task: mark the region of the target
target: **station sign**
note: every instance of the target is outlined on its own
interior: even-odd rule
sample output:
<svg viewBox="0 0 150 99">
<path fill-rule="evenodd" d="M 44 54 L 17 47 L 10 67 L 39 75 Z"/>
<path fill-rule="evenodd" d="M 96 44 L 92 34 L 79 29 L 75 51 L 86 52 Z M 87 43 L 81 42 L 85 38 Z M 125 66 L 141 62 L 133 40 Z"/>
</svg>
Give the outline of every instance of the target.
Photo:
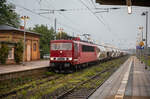
<svg viewBox="0 0 150 99">
<path fill-rule="evenodd" d="M 142 40 L 139 44 L 139 46 L 142 46 L 140 47 L 144 46 L 144 42 Z"/>
<path fill-rule="evenodd" d="M 144 46 L 136 46 L 136 49 L 144 49 Z"/>
</svg>

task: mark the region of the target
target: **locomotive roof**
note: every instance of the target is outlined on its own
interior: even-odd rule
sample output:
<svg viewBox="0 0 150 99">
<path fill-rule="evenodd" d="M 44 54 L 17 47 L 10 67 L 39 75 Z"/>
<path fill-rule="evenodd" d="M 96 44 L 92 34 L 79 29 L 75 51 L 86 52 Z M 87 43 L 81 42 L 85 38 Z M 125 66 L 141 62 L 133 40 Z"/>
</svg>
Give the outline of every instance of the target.
<svg viewBox="0 0 150 99">
<path fill-rule="evenodd" d="M 63 42 L 61 43 L 65 42 L 63 43 L 70 42 L 70 43 L 73 42 L 79 43 L 92 46 L 96 46 L 96 44 L 84 41 L 78 40 L 52 40 L 51 43 L 56 43 Z"/>
<path fill-rule="evenodd" d="M 51 43 L 64 42 L 73 42 L 73 40 L 51 40 Z"/>
</svg>

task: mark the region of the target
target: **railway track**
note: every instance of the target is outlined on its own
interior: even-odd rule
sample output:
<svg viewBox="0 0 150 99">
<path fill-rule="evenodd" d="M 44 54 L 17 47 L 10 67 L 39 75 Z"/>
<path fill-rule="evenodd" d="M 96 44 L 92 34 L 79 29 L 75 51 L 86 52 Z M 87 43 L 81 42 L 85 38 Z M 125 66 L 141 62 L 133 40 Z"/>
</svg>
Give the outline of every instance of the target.
<svg viewBox="0 0 150 99">
<path fill-rule="evenodd" d="M 22 88 L 19 88 L 15 90 L 13 90 L 3 94 L 0 94 L 0 98 L 4 98 L 8 96 L 13 95 L 20 91 L 30 89 L 28 88 L 33 88 L 34 86 L 34 85 L 38 85 L 36 86 L 43 84 L 52 80 L 58 79 L 62 76 L 60 75 L 53 76 L 55 75 L 48 77 L 47 78 L 43 77 L 43 81 L 42 79 L 39 80 L 42 80 L 34 83 L 36 84 L 33 85 L 33 83 L 30 83 L 29 85 Z"/>
<path fill-rule="evenodd" d="M 57 75 L 51 75 L 53 76 L 45 77 L 40 78 L 41 81 L 38 80 L 34 85 L 32 83 L 27 86 L 24 86 L 26 87 L 16 89 L 3 94 L 0 94 L 0 98 L 4 98 L 11 95 L 14 95 L 18 92 L 24 90 L 28 90 L 29 88 L 33 88 L 35 84 L 36 85 L 40 85 L 43 84 L 52 80 L 58 79 L 63 76 L 59 75 L 60 76 Z M 84 69 L 80 70 L 80 73 L 82 70 Z"/>
<path fill-rule="evenodd" d="M 96 89 L 98 89 L 108 78 L 109 77 L 102 78 L 102 75 L 109 72 L 110 73 L 112 74 L 115 70 L 116 71 L 117 68 L 110 68 L 106 69 L 89 78 L 89 79 L 81 83 L 80 83 L 71 89 L 63 93 L 57 97 L 55 98 L 58 99 L 87 99 L 90 95 L 96 91 Z M 95 85 L 98 84 L 100 85 Z"/>
<path fill-rule="evenodd" d="M 94 91 L 96 91 L 97 88 L 101 86 L 112 73 L 116 70 L 118 66 L 117 67 L 112 64 L 112 66 L 103 68 L 104 70 L 100 72 L 97 72 L 96 75 L 88 77 L 87 75 L 87 79 L 89 80 L 83 81 L 81 83 L 77 84 L 75 84 L 58 88 L 58 90 L 56 90 L 50 93 L 41 95 L 41 98 L 48 99 L 51 97 L 54 97 L 51 99 L 85 99 L 89 97 Z M 22 87 L 8 92 L 4 94 L 0 94 L 0 98 L 6 98 L 10 96 L 10 97 L 13 96 L 14 98 L 21 97 L 22 97 L 22 94 L 18 95 L 18 91 L 20 94 L 20 91 L 25 90 L 26 90 L 26 91 L 28 95 L 28 96 L 32 96 L 34 94 L 38 91 L 38 89 L 34 89 L 38 86 L 42 86 L 40 85 L 45 84 L 50 81 L 55 81 L 63 76 L 63 75 L 58 74 L 56 75 L 52 75 L 46 78 L 42 78 L 39 80 L 35 81 L 34 80 L 34 84 L 32 84 L 33 82 L 29 83 L 29 85 L 27 86 Z M 110 72 L 109 76 L 105 77 L 103 77 L 103 74 L 108 73 Z M 85 87 L 89 84 L 90 87 L 89 88 Z M 57 83 L 61 83 L 62 82 L 61 80 Z M 47 87 L 44 88 L 43 86 L 44 89 L 39 89 L 41 90 L 43 90 Z M 33 90 L 29 90 L 30 88 L 32 89 L 33 87 Z M 82 71 L 81 69 L 80 73 Z"/>
</svg>

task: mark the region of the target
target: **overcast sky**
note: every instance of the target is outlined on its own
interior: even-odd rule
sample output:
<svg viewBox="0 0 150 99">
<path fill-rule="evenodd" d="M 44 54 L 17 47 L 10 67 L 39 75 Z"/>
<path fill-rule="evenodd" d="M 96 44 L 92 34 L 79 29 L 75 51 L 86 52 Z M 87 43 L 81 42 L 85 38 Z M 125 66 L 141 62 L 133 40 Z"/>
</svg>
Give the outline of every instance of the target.
<svg viewBox="0 0 150 99">
<path fill-rule="evenodd" d="M 143 25 L 144 29 L 144 34 L 145 32 L 145 16 L 141 16 L 142 11 L 149 11 L 149 8 L 139 7 L 133 7 L 133 12 L 130 16 L 127 12 L 127 8 L 122 6 L 103 6 L 99 4 L 93 4 L 91 1 L 93 0 L 82 0 L 92 11 L 93 12 L 97 12 L 102 10 L 94 10 L 94 5 L 98 8 L 111 8 L 116 7 L 121 8 L 116 10 L 111 10 L 108 12 L 99 13 L 95 14 L 99 17 L 99 20 L 79 1 L 81 0 L 8 0 L 8 1 L 16 5 L 16 12 L 21 15 L 19 16 L 26 15 L 30 17 L 30 20 L 27 21 L 27 27 L 32 27 L 36 24 L 44 24 L 50 27 L 54 26 L 54 19 L 56 16 L 57 20 L 57 29 L 59 28 L 63 28 L 65 32 L 66 32 L 71 35 L 79 35 L 86 33 L 91 34 L 92 39 L 96 40 L 100 43 L 108 43 L 120 48 L 135 48 L 136 43 L 137 33 L 139 33 L 138 27 Z M 49 9 L 53 10 L 64 9 L 73 9 L 65 12 L 56 12 L 53 14 L 43 14 L 41 15 L 46 17 L 42 17 L 33 13 L 33 12 L 40 13 L 44 12 L 39 9 Z M 33 11 L 32 13 L 26 9 L 29 9 Z"/>
</svg>

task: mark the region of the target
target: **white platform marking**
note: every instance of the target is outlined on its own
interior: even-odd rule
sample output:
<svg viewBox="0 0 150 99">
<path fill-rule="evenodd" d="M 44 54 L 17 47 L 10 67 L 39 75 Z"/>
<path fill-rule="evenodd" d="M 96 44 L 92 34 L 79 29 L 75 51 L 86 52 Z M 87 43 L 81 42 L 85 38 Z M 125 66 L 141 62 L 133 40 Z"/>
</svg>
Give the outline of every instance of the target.
<svg viewBox="0 0 150 99">
<path fill-rule="evenodd" d="M 125 91 L 125 87 L 126 88 L 129 77 L 130 71 L 132 64 L 133 58 L 131 58 L 130 63 L 126 72 L 124 75 L 123 80 L 122 79 L 121 84 L 117 92 L 117 96 L 116 94 L 115 99 L 123 99 Z"/>
</svg>

